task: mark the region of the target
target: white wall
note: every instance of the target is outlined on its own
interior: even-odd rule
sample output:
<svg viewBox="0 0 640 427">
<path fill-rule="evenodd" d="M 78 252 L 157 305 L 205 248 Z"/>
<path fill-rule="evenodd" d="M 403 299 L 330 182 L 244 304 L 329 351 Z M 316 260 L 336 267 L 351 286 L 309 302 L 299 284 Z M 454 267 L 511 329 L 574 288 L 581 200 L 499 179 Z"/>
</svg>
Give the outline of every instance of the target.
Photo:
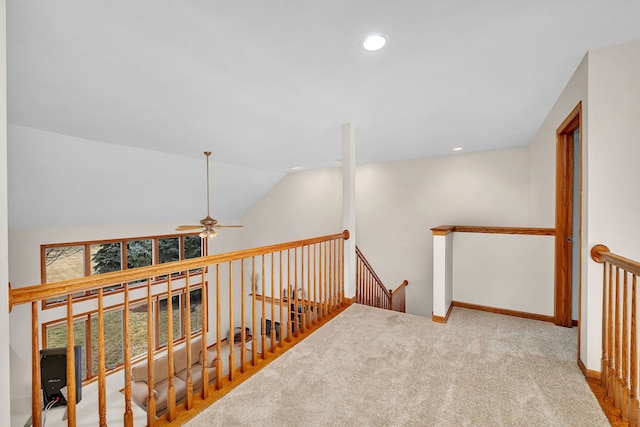
<svg viewBox="0 0 640 427">
<path fill-rule="evenodd" d="M 586 148 L 587 164 L 586 177 L 589 191 L 587 204 L 588 218 L 586 244 L 588 249 L 597 244 L 605 244 L 613 252 L 634 260 L 640 260 L 640 227 L 638 220 L 640 209 L 640 200 L 638 188 L 640 181 L 640 169 L 637 164 L 640 157 L 640 134 L 638 130 L 638 118 L 640 114 L 640 40 L 607 48 L 591 51 L 589 55 L 589 104 L 588 121 L 589 142 Z M 601 353 L 601 308 L 602 266 L 586 257 L 587 292 L 583 292 L 590 320 L 586 337 L 582 337 L 587 346 L 586 368 L 598 370 Z"/>
<path fill-rule="evenodd" d="M 547 236 L 471 233 L 453 233 L 453 257 L 454 261 L 453 282 L 453 300 L 492 307 L 550 316 L 554 315 L 554 236 Z"/>
<path fill-rule="evenodd" d="M 241 219 L 245 231 L 242 236 L 242 247 L 249 248 L 338 233 L 342 231 L 342 174 L 339 168 L 303 171 L 288 174 L 248 211 Z"/>
<path fill-rule="evenodd" d="M 432 309 L 432 236 L 429 228 L 447 223 L 484 225 L 527 226 L 528 164 L 528 152 L 526 148 L 359 166 L 356 171 L 356 216 L 358 244 L 387 287 L 395 288 L 406 278 L 409 282 L 407 301 L 407 312 L 430 317 Z M 243 247 L 249 247 L 341 232 L 341 178 L 339 169 L 325 169 L 289 174 L 280 182 L 241 219 L 249 231 L 243 235 Z"/>
<path fill-rule="evenodd" d="M 386 286 L 395 289 L 405 278 L 410 282 L 407 291 L 407 312 L 430 317 L 432 309 L 432 273 L 433 253 L 431 228 L 443 224 L 468 225 L 527 226 L 528 162 L 528 153 L 526 148 L 470 154 L 460 154 L 449 156 L 360 166 L 357 171 L 357 222 L 358 244 Z"/>
<path fill-rule="evenodd" d="M 555 228 L 555 186 L 556 130 L 577 105 L 582 100 L 583 122 L 583 144 L 587 146 L 588 136 L 588 113 L 587 90 L 588 67 L 587 56 L 585 56 L 541 125 L 529 146 L 529 179 L 530 183 L 529 194 L 529 222 L 531 226 Z"/>
<path fill-rule="evenodd" d="M 0 373 L 5 373 L 5 381 L 9 380 L 6 375 L 10 370 L 9 324 L 7 283 L 9 282 L 8 267 L 8 235 L 7 231 L 8 225 L 7 194 L 8 189 L 7 178 L 7 104 L 6 81 L 6 4 L 4 0 L 0 0 Z M 6 397 L 0 400 L 0 425 L 10 425 L 10 407 L 11 399 Z"/>
</svg>

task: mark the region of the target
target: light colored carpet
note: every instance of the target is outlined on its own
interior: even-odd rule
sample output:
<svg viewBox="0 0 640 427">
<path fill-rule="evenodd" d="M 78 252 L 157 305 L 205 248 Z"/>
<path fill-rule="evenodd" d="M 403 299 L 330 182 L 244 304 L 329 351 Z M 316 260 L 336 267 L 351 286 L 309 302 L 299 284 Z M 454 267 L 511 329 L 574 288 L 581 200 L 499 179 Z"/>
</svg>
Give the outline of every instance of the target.
<svg viewBox="0 0 640 427">
<path fill-rule="evenodd" d="M 436 324 L 429 319 L 354 304 L 189 422 L 186 426 L 320 426 L 335 425 L 392 426 L 605 426 L 609 424 L 576 364 L 577 331 L 547 323 L 459 308 L 454 309 L 446 325 Z"/>
</svg>

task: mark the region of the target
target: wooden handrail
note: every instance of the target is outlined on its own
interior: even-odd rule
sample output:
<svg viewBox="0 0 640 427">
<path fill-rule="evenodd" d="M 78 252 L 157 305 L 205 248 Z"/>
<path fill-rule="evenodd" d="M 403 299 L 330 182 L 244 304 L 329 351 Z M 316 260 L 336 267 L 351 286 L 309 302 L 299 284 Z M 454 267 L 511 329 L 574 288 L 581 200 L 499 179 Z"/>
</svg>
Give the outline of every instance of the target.
<svg viewBox="0 0 640 427">
<path fill-rule="evenodd" d="M 591 250 L 591 256 L 594 261 L 603 264 L 602 323 L 601 384 L 611 402 L 620 412 L 622 419 L 628 422 L 629 426 L 640 426 L 639 376 L 638 371 L 639 356 L 637 346 L 637 279 L 640 274 L 640 263 L 613 253 L 604 245 L 595 245 Z"/>
<path fill-rule="evenodd" d="M 396 289 L 391 292 L 392 297 L 393 296 L 400 292 L 407 286 L 408 286 L 408 281 L 405 279 Z"/>
<path fill-rule="evenodd" d="M 9 288 L 9 311 L 15 306 L 31 302 L 35 300 L 43 300 L 91 290 L 127 282 L 132 282 L 150 277 L 166 275 L 174 272 L 201 268 L 214 264 L 219 264 L 243 258 L 247 258 L 290 249 L 301 246 L 324 242 L 339 238 L 349 239 L 349 232 L 346 230 L 341 233 L 291 242 L 272 245 L 232 252 L 160 264 L 151 266 L 119 271 L 81 278 L 16 288 Z"/>
<path fill-rule="evenodd" d="M 73 294 L 83 291 L 92 291 L 97 299 L 97 361 L 98 367 L 96 425 L 106 426 L 107 407 L 105 354 L 105 287 L 122 284 L 123 327 L 125 383 L 121 396 L 124 400 L 122 417 L 126 427 L 134 424 L 132 405 L 134 396 L 138 405 L 146 408 L 146 424 L 150 427 L 174 422 L 180 424 L 189 417 L 190 409 L 202 409 L 227 392 L 216 392 L 234 386 L 344 309 L 348 303 L 344 294 L 344 240 L 349 238 L 348 230 L 337 234 L 128 270 L 47 284 L 9 289 L 10 307 L 31 302 L 32 356 L 32 415 L 34 426 L 40 427 L 41 400 L 39 303 L 50 298 L 64 298 L 66 307 L 66 329 L 73 332 L 75 323 Z M 134 292 L 145 294 L 146 330 L 146 358 L 135 363 L 146 364 L 146 368 L 131 366 L 130 283 L 141 280 Z M 68 424 L 76 424 L 75 383 L 83 380 L 75 375 L 74 333 L 66 333 Z M 186 292 L 185 299 L 188 303 L 184 315 L 185 349 L 173 347 L 182 346 L 181 337 L 173 336 L 173 292 Z M 201 316 L 191 317 L 191 279 L 199 276 Z M 166 298 L 166 318 L 161 326 L 167 328 L 165 345 L 158 342 L 159 300 Z M 256 260 L 260 261 L 262 290 L 272 293 L 258 301 L 256 297 Z M 278 297 L 286 290 L 288 296 L 299 290 L 303 296 L 295 306 Z M 192 322 L 200 328 L 198 353 L 192 354 Z M 161 395 L 154 388 L 159 376 L 167 379 L 167 392 Z M 178 375 L 174 365 L 179 360 L 186 364 L 186 379 Z M 194 397 L 194 371 L 198 365 L 200 396 Z M 245 276 L 249 272 L 253 278 L 251 289 L 245 288 Z M 228 306 L 228 324 L 222 325 L 221 313 Z M 208 350 L 207 334 L 215 335 L 212 349 Z M 239 340 L 235 338 L 234 326 L 239 324 L 242 330 Z M 146 371 L 146 378 L 133 380 L 133 370 L 137 371 L 136 378 Z M 251 324 L 253 337 L 247 337 L 245 326 Z M 209 319 L 207 307 L 209 301 L 215 313 Z M 222 339 L 223 329 L 229 327 L 229 338 Z M 265 321 L 270 315 L 271 329 L 266 331 Z M 184 351 L 183 356 L 174 358 L 174 351 Z M 258 314 L 263 328 L 256 329 Z M 158 276 L 166 276 L 166 281 L 156 281 Z M 266 302 L 272 306 L 268 311 L 265 307 Z"/>
<path fill-rule="evenodd" d="M 554 236 L 556 232 L 554 228 L 519 227 L 506 227 L 484 226 L 474 226 L 452 225 L 444 225 L 431 228 L 433 235 L 445 235 L 454 232 L 481 233 L 500 234 L 538 235 L 543 235 Z"/>
<path fill-rule="evenodd" d="M 593 260 L 599 263 L 603 263 L 606 262 L 624 270 L 637 276 L 640 276 L 640 263 L 619 255 L 610 252 L 608 248 L 604 245 L 595 245 L 591 251 L 591 256 Z"/>
</svg>

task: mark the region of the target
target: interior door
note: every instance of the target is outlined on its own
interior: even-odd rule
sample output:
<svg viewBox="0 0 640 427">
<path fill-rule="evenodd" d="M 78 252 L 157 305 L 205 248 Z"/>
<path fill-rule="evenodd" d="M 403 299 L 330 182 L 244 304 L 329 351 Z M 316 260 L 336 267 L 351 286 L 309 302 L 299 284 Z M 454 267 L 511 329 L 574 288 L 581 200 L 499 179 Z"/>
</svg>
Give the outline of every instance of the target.
<svg viewBox="0 0 640 427">
<path fill-rule="evenodd" d="M 554 316 L 555 324 L 561 326 L 572 327 L 572 305 L 576 305 L 577 309 L 576 316 L 579 321 L 580 245 L 580 215 L 581 197 L 579 173 L 581 167 L 580 156 L 576 156 L 576 143 L 580 149 L 581 107 L 581 102 L 557 129 L 556 136 L 556 200 L 555 281 Z M 572 304 L 573 285 L 574 278 L 576 283 L 577 301 Z M 573 261 L 574 247 L 577 255 L 575 268 Z M 574 243 L 574 225 L 578 238 Z M 577 177 L 574 175 L 577 167 L 578 172 Z"/>
</svg>

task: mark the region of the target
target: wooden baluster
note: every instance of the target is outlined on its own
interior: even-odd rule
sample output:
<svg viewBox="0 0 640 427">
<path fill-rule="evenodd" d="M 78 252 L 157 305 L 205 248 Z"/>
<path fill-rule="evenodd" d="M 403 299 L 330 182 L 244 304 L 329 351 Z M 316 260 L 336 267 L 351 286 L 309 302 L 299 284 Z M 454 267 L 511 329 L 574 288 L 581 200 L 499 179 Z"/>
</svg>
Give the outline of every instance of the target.
<svg viewBox="0 0 640 427">
<path fill-rule="evenodd" d="M 266 311 L 266 303 L 265 286 L 265 277 L 264 279 L 265 268 L 264 263 L 265 259 L 263 254 L 261 257 L 261 279 L 262 299 L 261 322 L 261 356 L 263 360 L 266 358 L 267 345 L 266 340 L 266 321 L 265 317 Z"/>
<path fill-rule="evenodd" d="M 340 240 L 336 239 L 335 242 L 335 263 L 336 261 L 335 270 L 335 275 L 336 297 L 336 301 L 337 307 L 342 307 L 341 276 L 340 278 L 341 273 L 340 244 L 341 244 Z"/>
<path fill-rule="evenodd" d="M 294 284 L 293 282 L 294 293 L 291 299 L 291 309 L 293 313 L 292 318 L 293 318 L 294 336 L 297 338 L 299 334 L 300 325 L 299 320 L 298 304 L 298 300 L 300 297 L 298 289 L 299 289 L 298 274 L 298 249 L 294 247 Z"/>
<path fill-rule="evenodd" d="M 186 386 L 185 409 L 190 410 L 193 406 L 193 388 L 192 365 L 193 356 L 191 352 L 191 299 L 190 295 L 191 291 L 190 286 L 190 275 L 188 270 L 185 279 L 185 340 L 186 362 L 187 367 L 186 378 Z"/>
<path fill-rule="evenodd" d="M 220 390 L 222 387 L 222 342 L 221 338 L 222 333 L 221 329 L 222 319 L 220 312 L 220 265 L 216 263 L 216 390 Z"/>
<path fill-rule="evenodd" d="M 294 315 L 292 307 L 294 296 L 293 289 L 291 281 L 291 252 L 289 248 L 287 251 L 287 286 L 288 290 L 287 297 L 288 308 L 287 331 L 287 341 L 291 341 L 292 337 L 293 337 L 294 325 L 293 321 Z"/>
<path fill-rule="evenodd" d="M 317 264 L 318 296 L 318 300 L 317 304 L 318 308 L 318 316 L 320 321 L 324 320 L 325 313 L 324 308 L 324 300 L 323 277 L 322 254 L 322 243 L 318 243 L 316 249 Z"/>
<path fill-rule="evenodd" d="M 301 271 L 300 282 L 300 294 L 298 297 L 298 318 L 300 323 L 301 331 L 304 332 L 307 326 L 306 324 L 305 301 L 305 266 L 304 245 L 300 249 L 300 267 Z"/>
<path fill-rule="evenodd" d="M 104 313 L 103 288 L 98 288 L 98 313 L 97 326 L 98 348 L 98 381 L 99 423 L 100 427 L 106 427 L 106 381 L 105 350 L 104 327 Z"/>
<path fill-rule="evenodd" d="M 280 297 L 279 312 L 279 336 L 280 338 L 279 345 L 282 349 L 283 346 L 284 328 L 287 323 L 284 320 L 284 306 L 285 300 L 283 292 L 284 289 L 283 284 L 283 256 L 282 251 L 279 251 L 279 293 Z"/>
<path fill-rule="evenodd" d="M 246 335 L 245 312 L 246 311 L 245 304 L 246 304 L 245 297 L 245 276 L 244 263 L 245 259 L 240 259 L 241 286 L 241 333 L 240 356 L 240 369 L 243 374 L 246 370 L 246 342 L 248 337 Z"/>
<path fill-rule="evenodd" d="M 74 338 L 73 317 L 73 301 L 72 294 L 67 294 L 67 356 L 66 360 L 67 378 L 67 417 L 68 426 L 76 426 L 76 385 L 75 366 Z M 81 377 L 79 380 L 82 381 Z"/>
<path fill-rule="evenodd" d="M 344 265 L 344 237 L 339 240 L 339 270 L 340 295 L 340 306 L 344 305 L 345 301 Z"/>
<path fill-rule="evenodd" d="M 234 313 L 233 308 L 234 307 L 233 300 L 233 273 L 232 262 L 229 262 L 229 273 L 228 271 L 229 279 L 228 287 L 229 289 L 229 356 L 229 364 L 228 377 L 230 381 L 233 381 L 234 376 L 234 372 L 236 368 L 235 363 L 235 344 L 234 321 L 233 317 Z"/>
<path fill-rule="evenodd" d="M 604 390 L 608 390 L 608 377 L 609 355 L 609 349 L 608 345 L 609 341 L 609 311 L 610 285 L 607 279 L 607 265 L 606 261 L 603 265 L 603 284 L 602 307 L 602 347 L 601 370 L 601 384 Z"/>
<path fill-rule="evenodd" d="M 174 380 L 174 368 L 173 345 L 173 320 L 172 297 L 172 283 L 171 274 L 167 274 L 167 335 L 168 379 L 167 402 L 167 420 L 170 421 L 174 420 L 176 416 L 176 394 Z"/>
<path fill-rule="evenodd" d="M 356 252 L 356 285 L 356 289 L 355 300 L 357 303 L 361 303 L 360 295 L 360 291 L 361 269 L 361 264 L 360 259 L 358 254 Z"/>
<path fill-rule="evenodd" d="M 306 301 L 308 313 L 307 320 L 309 328 L 313 324 L 315 324 L 315 320 L 313 319 L 312 296 L 312 285 L 311 272 L 312 268 L 311 259 L 311 247 L 307 245 L 307 284 Z"/>
<path fill-rule="evenodd" d="M 204 401 L 208 396 L 209 388 L 209 371 L 207 365 L 207 350 L 208 346 L 207 341 L 208 319 L 208 282 L 206 278 L 208 267 L 202 269 L 201 278 L 201 329 L 201 351 L 200 360 L 202 372 L 201 377 L 201 397 Z M 218 265 L 216 264 L 216 329 L 218 340 L 219 338 L 220 313 L 219 308 L 219 292 Z M 220 346 L 218 345 L 218 352 L 216 362 L 216 387 L 220 388 L 221 378 L 222 364 L 219 350 Z"/>
<path fill-rule="evenodd" d="M 258 344 L 256 327 L 257 325 L 257 317 L 256 313 L 257 307 L 256 301 L 257 287 L 257 282 L 255 278 L 255 257 L 251 257 L 251 267 L 252 289 L 252 328 L 253 332 L 252 353 L 252 365 L 256 367 L 257 361 L 257 350 Z"/>
<path fill-rule="evenodd" d="M 329 306 L 330 308 L 330 293 L 328 287 L 328 273 L 327 246 L 326 242 L 322 242 L 322 254 L 323 258 L 322 263 L 323 278 L 322 283 L 324 290 L 324 295 L 325 295 L 323 303 L 324 307 L 323 308 L 326 314 L 330 313 Z"/>
<path fill-rule="evenodd" d="M 153 330 L 154 324 L 153 320 L 152 303 L 151 278 L 146 278 L 147 296 L 147 355 L 148 377 L 147 420 L 147 426 L 152 427 L 155 425 L 156 411 L 156 400 L 154 390 L 154 359 Z"/>
<path fill-rule="evenodd" d="M 375 306 L 375 298 L 374 293 L 375 279 L 371 273 L 371 272 L 367 267 L 367 272 L 368 282 L 367 284 L 369 297 L 368 300 L 368 305 Z"/>
<path fill-rule="evenodd" d="M 318 321 L 318 317 L 317 294 L 317 272 L 316 249 L 316 244 L 313 244 L 311 248 L 313 249 L 313 255 L 312 260 L 313 268 L 312 295 L 311 297 L 313 314 L 312 319 L 312 324 L 315 325 Z"/>
<path fill-rule="evenodd" d="M 360 287 L 361 289 L 359 302 L 362 304 L 366 304 L 366 283 L 365 285 L 366 277 L 366 272 L 362 261 L 360 258 Z"/>
<path fill-rule="evenodd" d="M 132 379 L 131 376 L 131 360 L 130 317 L 129 308 L 130 310 L 129 287 L 129 282 L 124 282 L 124 306 L 123 313 L 124 335 L 124 353 L 123 351 L 124 363 L 125 386 L 124 390 L 125 400 L 125 410 L 123 415 L 123 419 L 125 427 L 133 427 L 132 393 L 131 388 Z"/>
<path fill-rule="evenodd" d="M 628 422 L 629 426 L 637 426 L 639 421 L 639 416 L 638 418 L 640 403 L 638 400 L 638 387 L 639 385 L 638 370 L 637 333 L 637 310 L 636 281 L 636 277 L 634 274 L 632 277 L 631 291 L 632 295 L 631 300 L 631 320 L 630 343 L 630 388 L 628 408 Z"/>
<path fill-rule="evenodd" d="M 328 283 L 330 295 L 330 309 L 332 313 L 335 311 L 336 306 L 335 285 L 334 280 L 335 276 L 334 271 L 334 244 L 333 246 L 334 240 L 327 242 L 328 258 Z"/>
<path fill-rule="evenodd" d="M 621 369 L 621 297 L 620 271 L 620 267 L 616 267 L 615 288 L 616 291 L 615 296 L 615 310 L 614 314 L 615 326 L 614 359 L 614 369 L 615 373 L 614 388 L 614 401 L 617 408 L 620 408 L 621 402 L 621 390 L 622 386 Z"/>
<path fill-rule="evenodd" d="M 38 306 L 38 302 L 34 300 L 31 304 L 31 315 L 32 319 L 31 323 L 32 335 L 32 390 L 32 423 L 33 427 L 42 427 L 41 421 L 42 405 L 42 393 L 41 389 L 42 385 L 41 378 L 39 333 Z"/>
<path fill-rule="evenodd" d="M 274 255 L 272 252 L 270 257 L 271 273 L 270 281 L 271 285 L 271 328 L 269 332 L 270 340 L 270 349 L 273 354 L 275 352 L 276 344 L 276 337 L 275 314 L 275 282 L 274 267 L 275 263 L 274 259 Z"/>
<path fill-rule="evenodd" d="M 607 322 L 608 326 L 608 361 L 609 363 L 607 369 L 607 396 L 612 399 L 614 398 L 614 368 L 613 370 L 615 356 L 614 341 L 614 337 L 615 333 L 613 312 L 615 299 L 614 301 L 613 265 L 609 266 L 609 296 L 608 303 L 609 307 L 607 312 L 608 316 Z"/>
<path fill-rule="evenodd" d="M 315 307 L 316 305 L 316 315 L 319 321 L 322 321 L 324 318 L 324 314 L 322 308 L 322 299 L 321 274 L 321 262 L 320 264 L 321 251 L 319 250 L 320 244 L 316 243 L 314 246 L 314 276 L 315 286 L 317 289 Z"/>
<path fill-rule="evenodd" d="M 620 407 L 623 420 L 627 421 L 628 417 L 629 382 L 628 372 L 629 356 L 629 344 L 628 309 L 629 300 L 628 297 L 628 275 L 626 271 L 623 271 L 622 314 L 622 327 L 621 376 L 621 405 Z"/>
</svg>

